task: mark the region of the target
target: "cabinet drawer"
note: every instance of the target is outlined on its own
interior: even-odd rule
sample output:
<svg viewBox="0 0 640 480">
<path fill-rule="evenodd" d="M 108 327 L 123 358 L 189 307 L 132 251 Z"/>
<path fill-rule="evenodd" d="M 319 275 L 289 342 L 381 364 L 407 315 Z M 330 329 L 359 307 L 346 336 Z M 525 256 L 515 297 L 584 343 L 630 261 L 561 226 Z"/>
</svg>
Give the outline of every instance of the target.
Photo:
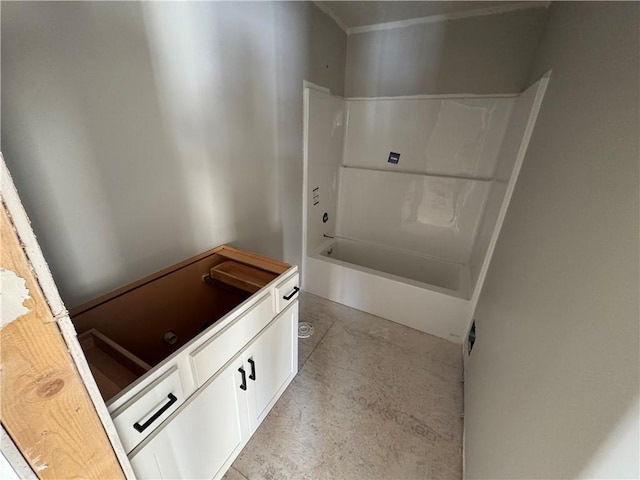
<svg viewBox="0 0 640 480">
<path fill-rule="evenodd" d="M 240 316 L 237 320 L 191 353 L 191 359 L 197 387 L 200 387 L 226 363 L 233 357 L 270 322 L 274 315 L 272 297 L 269 293 L 261 299 L 244 314 Z"/>
<path fill-rule="evenodd" d="M 299 277 L 297 273 L 295 275 L 286 280 L 275 288 L 276 302 L 276 313 L 280 313 L 282 311 L 290 304 L 297 300 L 299 289 Z"/>
<path fill-rule="evenodd" d="M 112 414 L 113 421 L 126 452 L 128 453 L 145 438 L 179 407 L 185 400 L 178 367 L 173 366 L 166 372 Z"/>
</svg>

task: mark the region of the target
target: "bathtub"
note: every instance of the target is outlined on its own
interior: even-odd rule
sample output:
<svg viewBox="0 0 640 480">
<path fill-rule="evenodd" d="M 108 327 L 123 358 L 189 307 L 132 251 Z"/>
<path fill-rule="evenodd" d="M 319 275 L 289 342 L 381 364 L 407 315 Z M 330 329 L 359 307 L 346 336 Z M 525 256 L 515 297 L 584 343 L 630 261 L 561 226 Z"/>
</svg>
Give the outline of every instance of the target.
<svg viewBox="0 0 640 480">
<path fill-rule="evenodd" d="M 472 313 L 470 297 L 468 268 L 464 265 L 371 243 L 337 237 L 325 243 L 305 258 L 304 287 L 309 292 L 349 306 L 461 344 Z"/>
<path fill-rule="evenodd" d="M 350 239 L 336 237 L 329 245 L 324 247 L 318 252 L 320 256 L 340 262 L 344 265 L 356 265 L 378 275 L 384 274 L 399 281 L 438 291 L 461 298 L 466 298 L 468 293 L 469 278 L 467 268 L 463 265 L 413 253 L 398 249 Z"/>
</svg>

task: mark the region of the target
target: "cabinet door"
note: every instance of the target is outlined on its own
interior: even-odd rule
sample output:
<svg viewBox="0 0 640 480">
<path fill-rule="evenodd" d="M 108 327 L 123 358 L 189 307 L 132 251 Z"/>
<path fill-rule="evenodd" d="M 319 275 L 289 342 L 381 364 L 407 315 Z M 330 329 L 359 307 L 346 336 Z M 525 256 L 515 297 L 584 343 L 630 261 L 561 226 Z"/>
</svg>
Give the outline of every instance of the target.
<svg viewBox="0 0 640 480">
<path fill-rule="evenodd" d="M 191 398 L 181 412 L 174 418 L 153 438 L 130 456 L 131 463 L 137 477 L 141 479 L 171 478 L 176 479 L 210 479 L 223 475 L 229 465 L 240 451 L 248 437 L 247 407 L 246 394 L 242 388 L 242 376 L 238 369 L 242 367 L 242 360 L 238 359 L 227 367 Z"/>
<path fill-rule="evenodd" d="M 246 351 L 243 357 L 248 376 L 249 425 L 251 434 L 257 429 L 288 384 L 297 372 L 297 344 L 298 302 L 296 301 L 277 317 L 274 321 Z"/>
</svg>

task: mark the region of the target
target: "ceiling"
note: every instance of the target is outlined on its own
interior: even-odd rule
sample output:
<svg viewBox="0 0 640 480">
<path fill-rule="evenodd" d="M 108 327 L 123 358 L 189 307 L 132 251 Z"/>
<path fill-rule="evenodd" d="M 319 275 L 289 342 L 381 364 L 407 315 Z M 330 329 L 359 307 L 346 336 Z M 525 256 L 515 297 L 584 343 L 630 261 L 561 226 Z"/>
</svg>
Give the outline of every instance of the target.
<svg viewBox="0 0 640 480">
<path fill-rule="evenodd" d="M 315 3 L 323 10 L 331 16 L 345 29 L 377 24 L 432 16 L 456 14 L 480 9 L 509 6 L 527 3 L 527 2 L 499 1 L 316 1 Z M 538 3 L 547 3 L 545 2 L 528 2 L 529 4 Z"/>
</svg>

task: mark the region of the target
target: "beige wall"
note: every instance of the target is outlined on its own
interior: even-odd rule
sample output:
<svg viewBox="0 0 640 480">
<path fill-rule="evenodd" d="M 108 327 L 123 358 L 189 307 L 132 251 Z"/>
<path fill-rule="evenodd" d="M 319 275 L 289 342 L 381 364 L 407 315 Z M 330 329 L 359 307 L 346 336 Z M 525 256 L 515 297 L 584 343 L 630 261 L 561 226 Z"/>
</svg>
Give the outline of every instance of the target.
<svg viewBox="0 0 640 480">
<path fill-rule="evenodd" d="M 639 312 L 639 84 L 639 3 L 557 3 L 551 5 L 549 22 L 529 82 L 549 68 L 554 68 L 549 86 L 476 311 L 477 339 L 465 376 L 466 478 L 638 478 Z"/>
<path fill-rule="evenodd" d="M 15 2 L 2 5 L 2 151 L 67 306 L 77 304 L 225 241 L 298 264 L 301 257 L 302 137 L 302 80 L 308 79 L 342 95 L 347 36 L 311 2 L 236 3 L 92 2 L 47 3 Z"/>
<path fill-rule="evenodd" d="M 349 35 L 348 42 L 345 90 L 348 97 L 392 96 L 423 94 L 464 93 L 484 94 L 491 93 L 519 93 L 526 88 L 528 75 L 535 50 L 546 22 L 547 8 L 541 7 L 500 14 L 460 19 Z"/>
</svg>

